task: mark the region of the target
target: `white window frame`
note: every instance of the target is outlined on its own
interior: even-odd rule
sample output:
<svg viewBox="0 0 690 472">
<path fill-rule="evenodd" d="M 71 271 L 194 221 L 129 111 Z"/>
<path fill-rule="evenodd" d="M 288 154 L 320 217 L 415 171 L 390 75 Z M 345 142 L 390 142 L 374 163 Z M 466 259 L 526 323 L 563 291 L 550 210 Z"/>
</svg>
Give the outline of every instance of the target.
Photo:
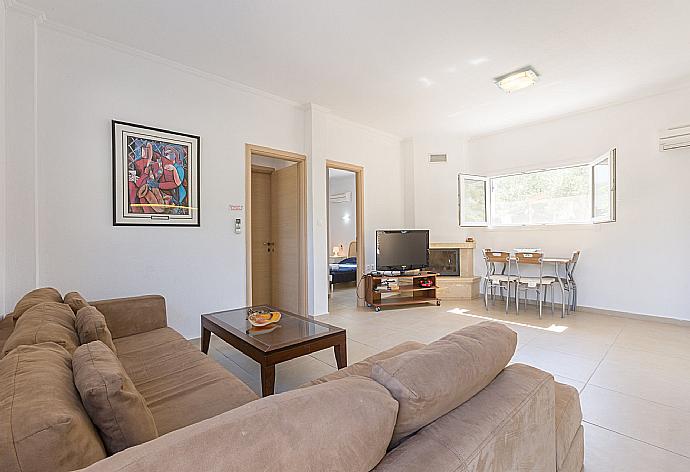
<svg viewBox="0 0 690 472">
<path fill-rule="evenodd" d="M 616 148 L 601 156 L 591 163 L 591 203 L 592 223 L 595 224 L 616 222 Z M 595 215 L 595 196 L 594 167 L 605 160 L 609 160 L 609 184 L 610 188 L 609 193 L 609 215 L 604 217 L 597 218 Z"/>
<path fill-rule="evenodd" d="M 576 225 L 583 225 L 616 222 L 616 149 L 614 148 L 605 154 L 590 162 L 528 171 L 520 173 L 503 174 L 488 176 L 482 176 L 463 174 L 458 175 L 458 190 L 459 222 L 461 227 L 494 227 L 498 228 L 511 227 L 534 227 Z M 491 224 L 492 215 L 494 211 L 492 199 L 493 187 L 492 179 L 529 173 L 550 171 L 551 170 L 589 166 L 590 172 L 590 197 L 591 215 L 589 221 L 556 223 L 532 224 L 509 224 L 495 225 Z M 462 209 L 465 193 L 465 180 L 481 181 L 485 182 L 485 211 L 486 221 L 478 222 L 471 222 L 465 221 Z M 610 214 L 605 217 L 594 217 L 595 205 L 594 166 L 608 159 L 609 161 L 610 195 Z"/>
<path fill-rule="evenodd" d="M 479 176 L 466 174 L 459 174 L 458 177 L 459 197 L 458 202 L 459 218 L 460 226 L 465 227 L 484 227 L 488 226 L 490 219 L 489 210 L 490 206 L 489 202 L 490 198 L 490 185 L 489 178 L 483 176 Z M 465 197 L 465 180 L 480 181 L 484 182 L 485 210 L 484 208 L 485 216 L 484 221 L 474 221 L 474 222 L 465 220 L 465 216 L 462 208 Z"/>
</svg>

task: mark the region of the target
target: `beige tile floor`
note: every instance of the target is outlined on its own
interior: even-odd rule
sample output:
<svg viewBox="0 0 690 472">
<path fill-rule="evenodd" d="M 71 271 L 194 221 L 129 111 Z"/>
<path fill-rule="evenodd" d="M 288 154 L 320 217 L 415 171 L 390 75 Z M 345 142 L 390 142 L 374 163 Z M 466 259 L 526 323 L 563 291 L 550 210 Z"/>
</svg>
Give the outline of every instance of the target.
<svg viewBox="0 0 690 472">
<path fill-rule="evenodd" d="M 513 305 L 507 316 L 499 300 L 487 313 L 481 301 L 445 302 L 439 307 L 429 305 L 385 310 L 379 313 L 356 304 L 354 288 L 335 290 L 331 298 L 330 314 L 319 316 L 318 320 L 346 328 L 348 337 L 348 364 L 407 340 L 430 342 L 450 332 L 489 318 L 506 323 L 518 333 L 518 348 L 512 361 L 529 364 L 552 373 L 558 381 L 573 385 L 580 391 L 585 424 L 586 471 L 645 471 L 690 471 L 690 327 L 602 315 L 581 310 L 563 320 L 546 309 L 540 321 L 534 306 L 516 316 Z M 276 391 L 283 392 L 335 370 L 335 359 L 332 350 L 326 350 L 278 365 L 276 369 Z M 212 356 L 256 391 L 260 392 L 259 365 L 214 336 L 210 347 Z"/>
</svg>

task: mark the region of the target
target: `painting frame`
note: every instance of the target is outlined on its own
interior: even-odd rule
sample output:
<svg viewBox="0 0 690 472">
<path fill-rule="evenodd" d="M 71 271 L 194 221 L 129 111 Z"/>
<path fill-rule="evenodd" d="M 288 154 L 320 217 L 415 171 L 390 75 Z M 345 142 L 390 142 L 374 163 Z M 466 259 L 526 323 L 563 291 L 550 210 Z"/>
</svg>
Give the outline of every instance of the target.
<svg viewBox="0 0 690 472">
<path fill-rule="evenodd" d="M 200 213 L 200 137 L 196 135 L 168 130 L 119 120 L 111 120 L 112 140 L 112 226 L 199 227 L 201 222 Z"/>
</svg>

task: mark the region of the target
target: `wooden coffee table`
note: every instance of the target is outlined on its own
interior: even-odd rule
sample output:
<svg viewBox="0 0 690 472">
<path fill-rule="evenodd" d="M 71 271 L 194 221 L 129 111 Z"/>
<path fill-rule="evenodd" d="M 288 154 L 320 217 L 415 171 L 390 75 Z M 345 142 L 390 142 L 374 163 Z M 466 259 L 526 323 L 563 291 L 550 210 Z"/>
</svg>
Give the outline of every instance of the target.
<svg viewBox="0 0 690 472">
<path fill-rule="evenodd" d="M 204 353 L 208 354 L 211 332 L 260 364 L 261 370 L 262 396 L 274 394 L 276 364 L 331 347 L 335 349 L 335 356 L 338 370 L 347 366 L 346 330 L 279 309 L 267 306 L 255 306 L 200 315 L 202 331 L 201 348 Z M 255 329 L 247 319 L 248 314 L 255 309 L 274 311 L 280 311 L 282 315 L 281 320 L 269 328 Z"/>
</svg>

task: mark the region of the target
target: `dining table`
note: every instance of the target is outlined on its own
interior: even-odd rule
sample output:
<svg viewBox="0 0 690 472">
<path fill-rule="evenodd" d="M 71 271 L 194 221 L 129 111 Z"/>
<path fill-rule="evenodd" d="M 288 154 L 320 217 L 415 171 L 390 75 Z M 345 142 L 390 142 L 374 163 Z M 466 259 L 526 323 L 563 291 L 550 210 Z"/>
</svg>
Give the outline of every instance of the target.
<svg viewBox="0 0 690 472">
<path fill-rule="evenodd" d="M 568 257 L 554 257 L 544 256 L 542 260 L 543 264 L 554 264 L 555 277 L 558 282 L 561 291 L 562 311 L 561 317 L 564 318 L 566 313 L 565 294 L 565 288 L 563 284 L 563 280 L 568 277 L 568 267 L 572 259 Z M 514 252 L 539 252 L 537 251 L 527 251 L 523 249 L 516 250 Z M 564 277 L 560 277 L 560 267 L 563 266 Z M 512 262 L 516 262 L 515 256 L 511 254 L 510 261 Z M 570 311 L 570 305 L 567 310 Z"/>
</svg>

